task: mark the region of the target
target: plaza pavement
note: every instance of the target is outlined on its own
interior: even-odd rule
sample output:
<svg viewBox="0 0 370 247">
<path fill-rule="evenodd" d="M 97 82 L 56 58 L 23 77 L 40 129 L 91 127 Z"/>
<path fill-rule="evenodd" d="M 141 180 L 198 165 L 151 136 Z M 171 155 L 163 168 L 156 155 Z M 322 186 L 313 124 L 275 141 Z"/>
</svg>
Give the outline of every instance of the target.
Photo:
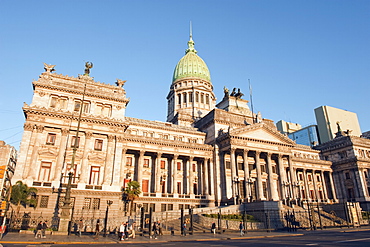
<svg viewBox="0 0 370 247">
<path fill-rule="evenodd" d="M 158 237 L 157 239 L 149 238 L 148 234 L 144 234 L 144 236 L 137 235 L 135 239 L 131 239 L 123 241 L 119 241 L 117 235 L 110 234 L 105 237 L 101 234 L 98 239 L 94 239 L 94 236 L 89 234 L 84 234 L 80 237 L 74 234 L 66 236 L 60 235 L 47 235 L 45 239 L 35 239 L 34 235 L 15 232 L 10 232 L 4 235 L 0 242 L 0 246 L 7 243 L 18 244 L 97 244 L 95 245 L 104 244 L 115 244 L 121 242 L 127 244 L 131 243 L 138 244 L 143 243 L 187 241 L 213 241 L 229 239 L 244 239 L 261 238 L 299 236 L 307 234 L 313 234 L 318 231 L 298 230 L 294 232 L 282 231 L 273 231 L 269 232 L 263 231 L 248 231 L 244 236 L 240 236 L 238 231 L 228 231 L 221 233 L 213 234 L 210 232 L 194 232 L 193 235 L 188 234 L 185 236 L 181 236 L 179 231 L 172 235 L 168 232 L 164 232 L 164 235 Z M 370 231 L 370 226 L 366 226 L 359 228 L 338 228 L 324 229 L 324 231 Z"/>
</svg>

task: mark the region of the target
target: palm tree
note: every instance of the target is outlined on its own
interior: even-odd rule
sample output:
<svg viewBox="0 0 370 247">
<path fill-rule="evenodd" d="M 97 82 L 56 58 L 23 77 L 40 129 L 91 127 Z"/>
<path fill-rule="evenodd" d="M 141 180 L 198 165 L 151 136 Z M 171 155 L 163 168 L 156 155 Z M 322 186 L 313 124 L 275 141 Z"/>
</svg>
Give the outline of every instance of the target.
<svg viewBox="0 0 370 247">
<path fill-rule="evenodd" d="M 17 181 L 16 184 L 11 187 L 11 193 L 10 202 L 15 205 L 17 205 L 18 211 L 19 211 L 20 206 L 26 207 L 27 206 L 36 206 L 37 200 L 36 202 L 36 197 L 37 189 L 33 187 L 29 187 L 21 181 Z"/>
<path fill-rule="evenodd" d="M 137 198 L 138 198 L 141 193 L 140 186 L 139 182 L 135 181 L 131 181 L 127 183 L 127 187 L 124 189 L 123 194 L 123 199 L 126 204 L 127 200 L 130 204 L 129 203 L 129 208 L 130 216 L 133 208 L 133 201 Z"/>
</svg>

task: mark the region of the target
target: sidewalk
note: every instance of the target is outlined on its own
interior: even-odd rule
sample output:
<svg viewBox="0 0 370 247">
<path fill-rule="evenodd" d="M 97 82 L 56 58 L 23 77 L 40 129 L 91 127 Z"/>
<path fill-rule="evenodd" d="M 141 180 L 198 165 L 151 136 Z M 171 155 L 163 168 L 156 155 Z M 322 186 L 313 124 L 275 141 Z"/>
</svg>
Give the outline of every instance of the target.
<svg viewBox="0 0 370 247">
<path fill-rule="evenodd" d="M 104 238 L 101 234 L 97 240 L 94 239 L 94 235 L 83 235 L 80 237 L 76 235 L 72 234 L 68 236 L 58 235 L 48 235 L 46 239 L 35 239 L 34 235 L 30 234 L 23 234 L 12 232 L 7 233 L 0 242 L 0 244 L 6 243 L 21 244 L 112 244 L 121 242 L 126 244 L 133 243 L 137 244 L 140 243 L 168 242 L 185 241 L 206 241 L 232 239 L 242 239 L 261 238 L 291 236 L 299 236 L 307 234 L 313 234 L 322 230 L 313 231 L 299 230 L 295 232 L 279 231 L 268 232 L 260 231 L 248 231 L 242 238 L 237 231 L 228 231 L 224 233 L 214 235 L 211 233 L 196 232 L 192 235 L 189 234 L 185 237 L 178 234 L 173 235 L 167 234 L 158 237 L 158 239 L 150 239 L 147 233 L 143 236 L 137 235 L 136 239 L 131 239 L 123 241 L 118 241 L 117 235 L 111 234 Z M 343 228 L 327 229 L 323 231 L 369 231 L 370 227 L 364 227 L 360 228 Z"/>
</svg>

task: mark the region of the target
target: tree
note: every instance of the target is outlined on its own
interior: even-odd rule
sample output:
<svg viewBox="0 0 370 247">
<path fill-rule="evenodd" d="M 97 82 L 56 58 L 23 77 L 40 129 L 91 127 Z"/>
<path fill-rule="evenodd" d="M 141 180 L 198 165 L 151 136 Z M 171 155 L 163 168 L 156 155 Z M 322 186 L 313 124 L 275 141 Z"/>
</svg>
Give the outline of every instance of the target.
<svg viewBox="0 0 370 247">
<path fill-rule="evenodd" d="M 18 209 L 18 211 L 20 206 L 26 207 L 27 206 L 36 206 L 37 200 L 36 202 L 36 197 L 37 189 L 33 187 L 29 187 L 21 181 L 17 181 L 15 185 L 12 186 L 10 201 L 12 204 L 17 205 Z"/>
<path fill-rule="evenodd" d="M 138 198 L 141 193 L 140 186 L 139 182 L 135 181 L 131 181 L 127 183 L 127 187 L 124 189 L 123 194 L 123 199 L 124 203 L 125 203 L 129 202 L 129 210 L 130 214 L 131 214 L 133 207 L 133 201 L 137 198 Z"/>
</svg>

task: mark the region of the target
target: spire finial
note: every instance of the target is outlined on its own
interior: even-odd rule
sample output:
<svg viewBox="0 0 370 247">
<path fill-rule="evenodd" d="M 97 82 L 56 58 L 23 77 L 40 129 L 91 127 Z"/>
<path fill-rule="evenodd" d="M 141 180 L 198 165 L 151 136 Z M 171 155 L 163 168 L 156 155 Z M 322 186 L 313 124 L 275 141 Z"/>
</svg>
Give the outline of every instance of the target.
<svg viewBox="0 0 370 247">
<path fill-rule="evenodd" d="M 190 40 L 192 40 L 192 22 L 190 20 Z"/>
<path fill-rule="evenodd" d="M 190 38 L 188 42 L 188 49 L 186 51 L 186 55 L 189 52 L 194 52 L 196 54 L 197 52 L 194 47 L 194 42 L 192 38 L 192 23 L 190 20 Z"/>
</svg>

